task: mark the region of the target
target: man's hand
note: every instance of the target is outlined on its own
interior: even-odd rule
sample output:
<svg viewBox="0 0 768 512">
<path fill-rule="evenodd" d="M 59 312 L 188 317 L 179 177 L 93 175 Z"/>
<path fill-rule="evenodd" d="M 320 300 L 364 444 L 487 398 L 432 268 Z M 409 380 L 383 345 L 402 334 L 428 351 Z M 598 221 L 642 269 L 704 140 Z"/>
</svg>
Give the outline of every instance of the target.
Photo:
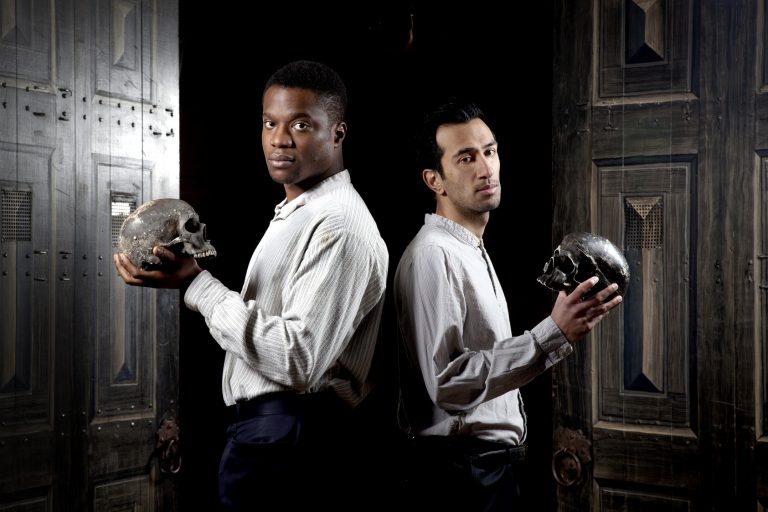
<svg viewBox="0 0 768 512">
<path fill-rule="evenodd" d="M 131 285 L 158 288 L 181 288 L 187 286 L 202 270 L 192 256 L 175 253 L 165 247 L 155 246 L 152 253 L 162 260 L 161 270 L 143 270 L 132 263 L 127 256 L 121 253 L 114 255 L 114 260 L 118 273 L 126 283 Z"/>
<path fill-rule="evenodd" d="M 589 299 L 584 300 L 584 295 L 599 281 L 596 276 L 583 282 L 569 294 L 560 290 L 551 314 L 552 318 L 570 343 L 575 343 L 585 336 L 616 306 L 621 303 L 622 297 L 618 295 L 609 301 L 604 303 L 606 299 L 616 292 L 618 285 L 614 283 L 605 288 Z"/>
</svg>

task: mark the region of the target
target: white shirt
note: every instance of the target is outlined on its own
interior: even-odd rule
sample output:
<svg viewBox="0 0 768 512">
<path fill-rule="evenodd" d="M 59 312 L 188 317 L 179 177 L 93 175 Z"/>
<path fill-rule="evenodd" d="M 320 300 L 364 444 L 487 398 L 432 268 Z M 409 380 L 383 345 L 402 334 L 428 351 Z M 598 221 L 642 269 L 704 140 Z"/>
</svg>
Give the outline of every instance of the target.
<svg viewBox="0 0 768 512">
<path fill-rule="evenodd" d="M 193 280 L 184 297 L 187 306 L 203 315 L 213 337 L 226 352 L 222 380 L 222 394 L 227 405 L 274 391 L 294 390 L 301 393 L 332 388 L 342 399 L 355 406 L 369 391 L 368 376 L 379 328 L 384 299 L 388 262 L 387 248 L 367 207 L 351 183 L 349 173 L 345 170 L 328 178 L 289 202 L 283 201 L 275 209 L 275 216 L 253 253 L 241 293 L 228 289 L 205 270 Z"/>
<path fill-rule="evenodd" d="M 410 366 L 406 368 L 402 387 L 405 415 L 413 433 L 421 435 L 445 435 L 464 434 L 487 440 L 519 445 L 524 442 L 526 434 L 525 413 L 518 388 L 572 352 L 570 344 L 549 316 L 531 330 L 519 336 L 512 335 L 506 300 L 492 264 L 481 240 L 462 226 L 440 215 L 426 215 L 425 224 L 404 252 L 395 275 L 395 301 L 400 329 Z"/>
</svg>

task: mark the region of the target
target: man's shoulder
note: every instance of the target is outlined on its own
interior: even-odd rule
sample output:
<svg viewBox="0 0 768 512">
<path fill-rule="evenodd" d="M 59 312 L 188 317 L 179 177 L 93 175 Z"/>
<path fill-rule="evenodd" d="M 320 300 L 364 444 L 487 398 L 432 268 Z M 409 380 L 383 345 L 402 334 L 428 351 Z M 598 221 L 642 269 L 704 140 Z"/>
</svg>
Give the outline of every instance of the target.
<svg viewBox="0 0 768 512">
<path fill-rule="evenodd" d="M 343 189 L 329 193 L 305 206 L 307 210 L 314 235 L 329 236 L 339 239 L 344 238 L 366 243 L 376 247 L 377 252 L 386 250 L 386 246 L 381 236 L 376 222 L 366 204 L 354 189 Z"/>
<path fill-rule="evenodd" d="M 339 187 L 321 196 L 310 202 L 304 207 L 311 216 L 315 219 L 342 222 L 347 223 L 356 221 L 364 223 L 371 221 L 372 223 L 373 218 L 365 202 L 355 190 L 351 187 Z"/>
<path fill-rule="evenodd" d="M 452 259 L 455 257 L 460 259 L 460 252 L 455 240 L 450 234 L 443 230 L 429 225 L 424 225 L 413 238 L 406 248 L 400 260 L 412 261 L 426 258 L 432 260 L 438 259 L 445 260 Z"/>
<path fill-rule="evenodd" d="M 441 250 L 444 252 L 452 252 L 457 251 L 460 245 L 454 236 L 449 232 L 439 226 L 431 224 L 424 224 L 411 242 L 415 249 L 430 248 L 434 250 Z"/>
</svg>

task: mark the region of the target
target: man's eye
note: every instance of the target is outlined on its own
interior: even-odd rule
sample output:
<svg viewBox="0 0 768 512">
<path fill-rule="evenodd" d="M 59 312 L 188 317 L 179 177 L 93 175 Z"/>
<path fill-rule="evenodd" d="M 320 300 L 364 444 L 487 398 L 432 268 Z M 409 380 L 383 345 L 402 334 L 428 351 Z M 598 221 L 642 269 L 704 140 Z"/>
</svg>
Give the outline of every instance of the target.
<svg viewBox="0 0 768 512">
<path fill-rule="evenodd" d="M 271 129 L 272 128 L 276 125 L 275 124 L 273 121 L 268 120 L 264 120 L 263 123 L 264 127 Z"/>
<path fill-rule="evenodd" d="M 300 131 L 302 131 L 308 129 L 309 127 L 308 123 L 302 122 L 298 122 L 294 124 L 294 128 Z"/>
</svg>

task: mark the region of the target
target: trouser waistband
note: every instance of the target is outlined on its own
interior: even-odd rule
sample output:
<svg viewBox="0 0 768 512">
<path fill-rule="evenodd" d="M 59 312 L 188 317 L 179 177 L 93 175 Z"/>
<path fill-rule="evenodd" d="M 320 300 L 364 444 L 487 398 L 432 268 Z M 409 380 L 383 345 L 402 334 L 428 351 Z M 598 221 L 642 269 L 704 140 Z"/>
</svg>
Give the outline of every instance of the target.
<svg viewBox="0 0 768 512">
<path fill-rule="evenodd" d="M 301 394 L 291 391 L 283 391 L 264 394 L 248 400 L 240 401 L 228 407 L 227 409 L 233 421 L 243 421 L 254 417 L 278 414 L 295 414 L 321 408 L 348 408 L 334 392 L 328 391 Z"/>
</svg>

